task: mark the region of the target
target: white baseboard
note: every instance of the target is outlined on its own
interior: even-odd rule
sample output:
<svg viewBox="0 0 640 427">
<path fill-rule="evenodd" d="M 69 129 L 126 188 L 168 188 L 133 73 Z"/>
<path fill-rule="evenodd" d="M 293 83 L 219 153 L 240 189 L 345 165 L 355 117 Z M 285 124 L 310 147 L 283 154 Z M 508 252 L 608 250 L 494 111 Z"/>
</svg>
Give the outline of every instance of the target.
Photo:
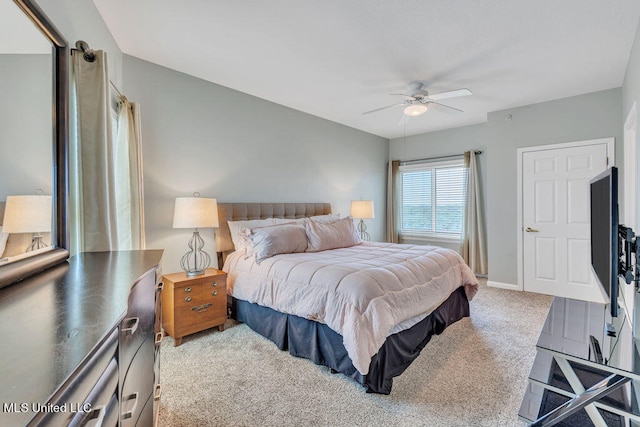
<svg viewBox="0 0 640 427">
<path fill-rule="evenodd" d="M 487 286 L 488 286 L 505 289 L 521 291 L 523 290 L 517 285 L 507 283 L 499 282 L 488 280 L 487 282 Z"/>
</svg>

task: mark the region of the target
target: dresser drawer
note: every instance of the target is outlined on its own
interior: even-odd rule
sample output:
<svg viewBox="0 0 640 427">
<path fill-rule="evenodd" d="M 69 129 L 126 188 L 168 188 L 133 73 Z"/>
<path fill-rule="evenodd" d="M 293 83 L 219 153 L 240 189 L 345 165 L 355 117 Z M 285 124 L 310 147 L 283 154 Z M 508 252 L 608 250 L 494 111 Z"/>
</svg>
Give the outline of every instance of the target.
<svg viewBox="0 0 640 427">
<path fill-rule="evenodd" d="M 117 416 L 117 410 L 118 376 L 118 365 L 115 357 L 110 363 L 100 379 L 96 384 L 89 395 L 80 408 L 81 409 L 73 418 L 69 425 L 72 426 L 79 426 L 92 425 L 91 422 L 95 420 L 97 426 L 100 419 L 103 420 L 102 426 L 116 426 L 118 421 Z"/>
<path fill-rule="evenodd" d="M 156 348 L 155 343 L 152 339 L 147 339 L 141 346 L 130 365 L 122 385 L 121 392 L 121 403 L 120 418 L 122 426 L 131 426 L 135 425 L 146 402 L 153 393 L 155 383 L 154 368 L 154 360 Z"/>
<path fill-rule="evenodd" d="M 131 289 L 128 300 L 128 307 L 127 312 L 121 326 L 120 351 L 120 364 L 126 369 L 141 345 L 146 339 L 155 334 L 156 308 L 156 275 L 154 270 L 151 270 L 144 275 L 140 279 Z"/>
<path fill-rule="evenodd" d="M 29 425 L 67 425 L 76 414 L 82 403 L 88 400 L 97 383 L 111 377 L 107 369 L 115 367 L 116 380 L 117 384 L 117 364 L 116 353 L 118 342 L 118 330 L 114 329 L 106 339 L 100 344 L 89 358 L 49 401 L 52 406 L 71 405 L 76 408 L 76 412 L 39 412 Z"/>
</svg>

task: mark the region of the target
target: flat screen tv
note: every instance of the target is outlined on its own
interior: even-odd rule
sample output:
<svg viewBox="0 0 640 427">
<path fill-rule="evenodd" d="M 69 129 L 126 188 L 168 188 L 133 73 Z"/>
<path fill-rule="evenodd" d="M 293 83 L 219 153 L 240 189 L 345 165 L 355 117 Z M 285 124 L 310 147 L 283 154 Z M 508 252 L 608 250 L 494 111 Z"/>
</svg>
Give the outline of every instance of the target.
<svg viewBox="0 0 640 427">
<path fill-rule="evenodd" d="M 597 280 L 608 296 L 610 304 L 611 317 L 618 317 L 618 306 L 617 301 L 619 292 L 618 281 L 618 265 L 619 261 L 618 246 L 618 231 L 619 225 L 618 202 L 618 171 L 616 167 L 611 167 L 590 181 L 591 243 L 591 263 Z"/>
</svg>

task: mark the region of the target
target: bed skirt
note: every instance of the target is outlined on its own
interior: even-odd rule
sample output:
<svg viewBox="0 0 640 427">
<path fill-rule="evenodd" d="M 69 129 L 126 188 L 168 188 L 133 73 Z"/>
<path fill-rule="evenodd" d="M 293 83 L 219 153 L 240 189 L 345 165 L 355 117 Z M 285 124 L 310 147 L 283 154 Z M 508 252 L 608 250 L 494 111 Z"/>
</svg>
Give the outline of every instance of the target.
<svg viewBox="0 0 640 427">
<path fill-rule="evenodd" d="M 389 394 L 392 388 L 393 378 L 401 374 L 415 360 L 434 334 L 441 334 L 446 327 L 463 318 L 469 316 L 469 304 L 464 291 L 464 287 L 460 287 L 446 300 L 427 317 L 412 327 L 388 337 L 376 355 L 372 357 L 368 374 L 363 375 L 355 369 L 342 342 L 342 336 L 330 329 L 327 325 L 293 315 L 288 315 L 260 305 L 232 298 L 232 317 L 238 321 L 245 323 L 253 330 L 275 343 L 280 350 L 288 350 L 291 355 L 308 359 L 319 365 L 324 365 L 353 379 L 365 387 L 367 392 L 385 394 Z"/>
</svg>

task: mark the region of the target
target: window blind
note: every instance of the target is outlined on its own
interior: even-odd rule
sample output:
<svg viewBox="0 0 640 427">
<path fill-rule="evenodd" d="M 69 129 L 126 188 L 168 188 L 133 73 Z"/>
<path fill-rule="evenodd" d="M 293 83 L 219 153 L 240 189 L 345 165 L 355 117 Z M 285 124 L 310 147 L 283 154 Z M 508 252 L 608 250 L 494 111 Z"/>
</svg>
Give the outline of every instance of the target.
<svg viewBox="0 0 640 427">
<path fill-rule="evenodd" d="M 402 194 L 401 211 L 401 233 L 410 234 L 418 234 L 435 237 L 454 238 L 460 238 L 462 234 L 466 199 L 466 170 L 463 166 L 463 160 L 458 161 L 415 165 L 401 169 Z"/>
</svg>

